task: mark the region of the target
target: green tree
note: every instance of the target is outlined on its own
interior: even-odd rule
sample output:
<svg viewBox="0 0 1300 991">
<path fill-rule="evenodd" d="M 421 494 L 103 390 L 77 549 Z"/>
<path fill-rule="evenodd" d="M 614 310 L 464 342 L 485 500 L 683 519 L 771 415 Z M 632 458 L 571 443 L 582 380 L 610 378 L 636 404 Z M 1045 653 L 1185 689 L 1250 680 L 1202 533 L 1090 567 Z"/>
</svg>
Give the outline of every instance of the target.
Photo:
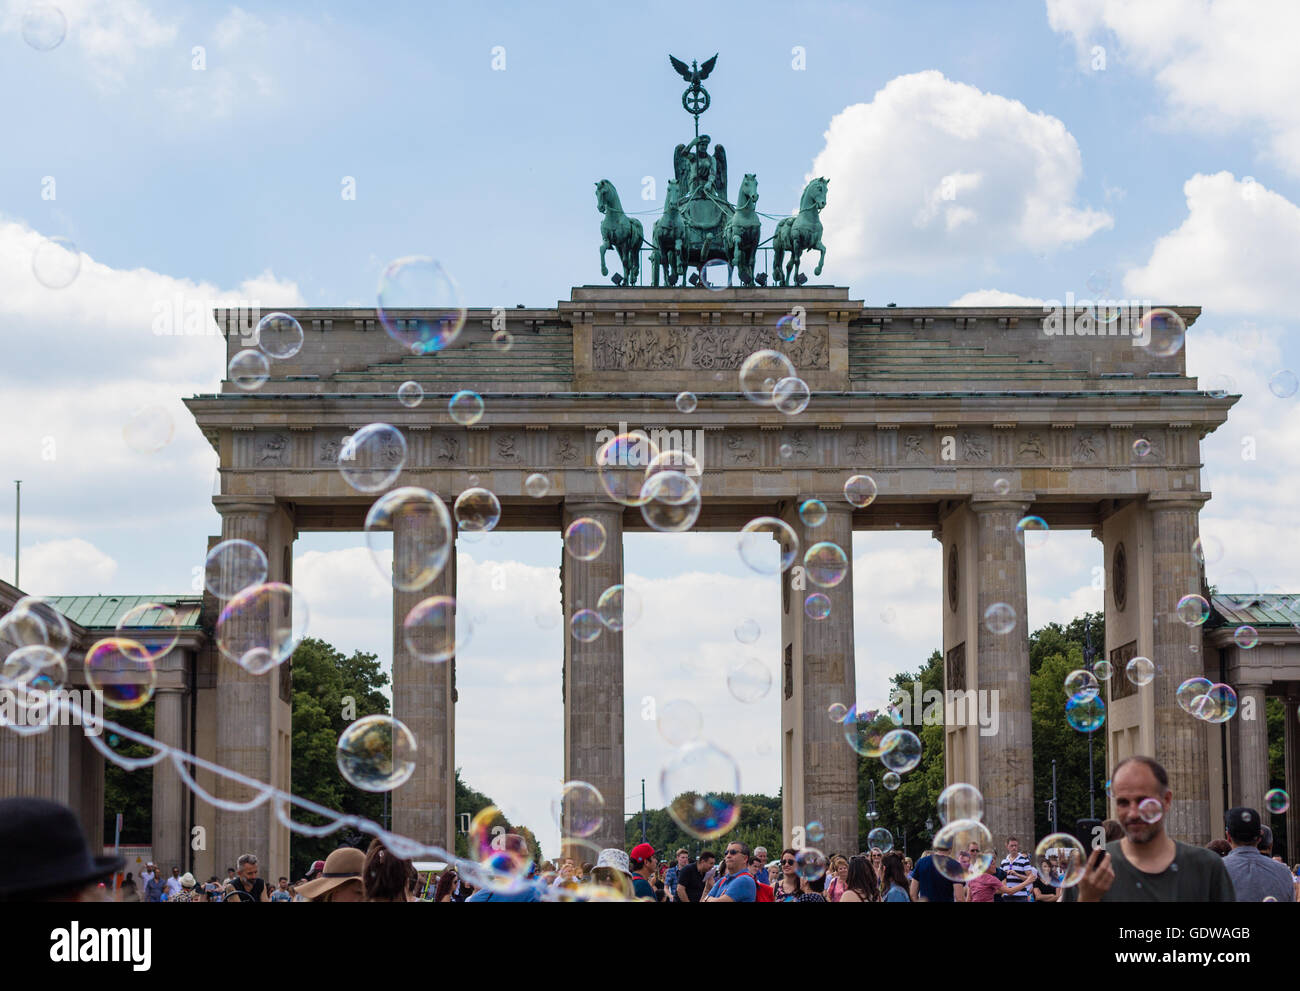
<svg viewBox="0 0 1300 991">
<path fill-rule="evenodd" d="M 120 841 L 122 845 L 149 845 L 152 841 L 152 814 L 153 768 L 149 766 L 129 770 L 106 760 L 104 766 L 104 841 L 107 846 L 113 843 L 117 813 L 123 814 L 123 830 Z M 106 710 L 105 718 L 152 739 L 154 726 L 154 702 L 135 710 Z M 111 750 L 128 758 L 144 758 L 155 752 L 152 748 L 128 740 L 106 729 L 101 738 Z"/>
</svg>

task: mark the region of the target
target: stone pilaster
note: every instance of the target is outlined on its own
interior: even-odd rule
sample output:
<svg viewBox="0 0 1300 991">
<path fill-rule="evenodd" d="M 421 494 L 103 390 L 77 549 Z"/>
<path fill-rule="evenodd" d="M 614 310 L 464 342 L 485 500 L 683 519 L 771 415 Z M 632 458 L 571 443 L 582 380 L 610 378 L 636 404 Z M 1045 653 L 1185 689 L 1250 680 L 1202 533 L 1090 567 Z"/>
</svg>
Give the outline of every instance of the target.
<svg viewBox="0 0 1300 991">
<path fill-rule="evenodd" d="M 1235 773 L 1230 793 L 1233 806 L 1246 806 L 1264 812 L 1264 795 L 1268 788 L 1268 751 L 1267 722 L 1265 717 L 1266 685 L 1239 683 L 1235 686 L 1239 701 L 1238 716 L 1232 721 L 1236 723 Z M 1253 711 L 1254 718 L 1248 720 L 1240 718 L 1243 711 Z M 1247 699 L 1252 700 L 1248 707 Z"/>
<path fill-rule="evenodd" d="M 405 642 L 403 624 L 410 610 L 422 600 L 436 596 L 456 596 L 456 550 L 454 535 L 447 562 L 437 577 L 425 588 L 414 591 L 393 590 L 393 714 L 417 737 L 416 768 L 410 779 L 392 793 L 392 828 L 397 834 L 453 851 L 455 842 L 454 733 L 454 678 L 455 658 L 440 662 L 427 662 L 412 655 Z M 408 543 L 427 535 L 418 528 L 431 526 L 425 519 L 399 513 L 394 520 L 394 559 L 399 560 L 408 553 Z"/>
<path fill-rule="evenodd" d="M 852 507 L 845 503 L 828 502 L 826 519 L 819 527 L 807 528 L 797 514 L 798 501 L 786 504 L 783 519 L 794 528 L 800 542 L 795 566 L 802 567 L 802 556 L 815 542 L 832 541 L 844 551 L 851 565 L 841 584 L 823 589 L 807 581 L 805 589 L 791 588 L 793 568 L 779 577 L 787 586 L 782 595 L 783 654 L 789 652 L 789 671 L 785 669 L 783 656 L 774 676 L 774 688 L 782 693 L 782 762 L 783 792 L 790 799 L 783 803 L 783 843 L 791 842 L 793 829 L 820 820 L 827 835 L 818 845 L 825 852 L 858 851 L 858 755 L 847 743 L 842 726 L 828 718 L 828 706 L 837 702 L 852 707 L 856 701 L 852 555 Z M 804 613 L 805 598 L 819 591 L 831 600 L 831 612 L 825 619 L 812 620 Z"/>
<path fill-rule="evenodd" d="M 180 866 L 184 872 L 187 867 L 185 825 L 185 808 L 188 794 L 171 760 L 164 760 L 153 767 L 152 826 L 152 847 L 154 859 L 163 871 L 168 872 L 172 866 Z M 188 750 L 183 735 L 185 693 L 181 688 L 157 688 L 154 697 L 154 737 L 162 743 L 183 750 Z"/>
<path fill-rule="evenodd" d="M 1025 548 L 1017 538 L 1016 526 L 1029 507 L 1024 502 L 973 499 L 970 506 L 976 521 L 977 559 L 974 563 L 978 590 L 976 609 L 977 636 L 976 689 L 988 694 L 990 710 L 997 704 L 998 730 L 990 735 L 978 734 L 978 785 L 985 799 L 985 821 L 999 850 L 1005 846 L 1007 836 L 1018 836 L 1022 848 L 1032 847 L 1034 832 L 1033 773 Z M 1015 612 L 1015 627 L 1005 634 L 992 633 L 983 621 L 987 610 L 996 603 L 1007 603 Z"/>
<path fill-rule="evenodd" d="M 1288 848 L 1284 855 L 1290 863 L 1294 864 L 1300 854 L 1300 699 L 1292 695 L 1285 698 L 1284 727 L 1285 790 L 1291 798 L 1291 804 L 1285 815 Z M 1283 852 L 1275 849 L 1275 853 Z"/>
<path fill-rule="evenodd" d="M 595 609 L 600 595 L 610 586 L 623 583 L 622 506 L 605 503 L 565 503 L 563 514 L 564 529 L 577 518 L 590 517 L 605 528 L 606 544 L 601 554 L 591 561 L 578 560 L 563 550 L 562 585 L 564 628 L 564 779 L 586 781 L 600 790 L 605 802 L 601 828 L 587 839 L 603 848 L 624 846 L 624 694 L 623 632 L 605 629 L 589 644 L 572 637 L 570 622 L 575 612 L 584 608 Z"/>
<path fill-rule="evenodd" d="M 1155 757 L 1167 770 L 1174 801 L 1165 827 L 1174 838 L 1200 846 L 1210 839 L 1208 786 L 1208 727 L 1204 722 L 1188 716 L 1177 703 L 1176 689 L 1185 679 L 1200 676 L 1204 665 L 1201 652 L 1189 650 L 1189 643 L 1199 644 L 1198 630 L 1190 630 L 1177 615 L 1177 603 L 1183 595 L 1200 592 L 1199 567 L 1191 548 L 1198 536 L 1198 513 L 1208 495 L 1150 495 L 1147 506 L 1152 520 L 1153 586 L 1151 599 L 1153 615 L 1145 619 L 1154 624 L 1154 646 L 1155 680 L 1140 690 L 1153 693 Z"/>
</svg>

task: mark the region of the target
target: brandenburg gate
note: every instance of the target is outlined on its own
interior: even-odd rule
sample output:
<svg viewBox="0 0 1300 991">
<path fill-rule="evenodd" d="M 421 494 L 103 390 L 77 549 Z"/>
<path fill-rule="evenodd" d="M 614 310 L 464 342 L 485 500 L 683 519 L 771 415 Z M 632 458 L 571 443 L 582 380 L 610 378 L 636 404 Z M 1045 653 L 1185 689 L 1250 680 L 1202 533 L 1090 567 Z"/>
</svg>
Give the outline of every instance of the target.
<svg viewBox="0 0 1300 991">
<path fill-rule="evenodd" d="M 1033 514 L 1054 530 L 1087 529 L 1102 541 L 1106 571 L 1106 654 L 1116 665 L 1115 696 L 1127 658 L 1145 654 L 1157 665 L 1152 685 L 1107 699 L 1108 762 L 1146 752 L 1168 767 L 1173 791 L 1172 834 L 1202 844 L 1212 835 L 1209 727 L 1180 710 L 1174 689 L 1206 668 L 1199 633 L 1174 615 L 1179 597 L 1203 590 L 1195 551 L 1201 505 L 1200 440 L 1224 422 L 1235 398 L 1206 395 L 1185 372 L 1185 350 L 1144 346 L 1132 336 L 1060 334 L 1040 307 L 868 307 L 842 287 L 607 287 L 579 287 L 553 308 L 471 309 L 453 348 L 416 355 L 387 336 L 373 309 L 293 308 L 307 338 L 298 355 L 272 364 L 272 378 L 252 393 L 232 385 L 186 402 L 220 458 L 222 537 L 252 540 L 267 552 L 272 580 L 291 581 L 292 542 L 303 531 L 359 531 L 373 499 L 349 487 L 337 464 L 344 437 L 375 421 L 394 425 L 406 436 L 407 457 L 400 483 L 433 490 L 448 502 L 474 483 L 493 490 L 503 504 L 499 530 L 562 530 L 578 516 L 598 519 L 608 535 L 604 553 L 588 562 L 560 553 L 564 622 L 623 577 L 622 534 L 647 527 L 640 511 L 611 501 L 597 480 L 597 434 L 623 423 L 649 431 L 703 431 L 700 530 L 737 532 L 756 515 L 778 516 L 794 529 L 803 548 L 832 540 L 852 556 L 853 533 L 923 528 L 942 544 L 945 687 L 998 692 L 1001 725 L 990 737 L 974 726 L 947 726 L 946 780 L 976 783 L 995 839 L 1034 836 L 1026 569 L 1016 522 Z M 825 850 L 858 850 L 857 755 L 827 713 L 829 704 L 855 702 L 853 596 L 871 596 L 873 579 L 851 574 L 833 589 L 828 619 L 809 621 L 787 574 L 781 576 L 781 655 L 770 659 L 780 696 L 784 835 L 814 817 L 826 825 Z M 415 661 L 404 646 L 401 622 L 419 598 L 457 592 L 454 547 L 449 564 L 429 587 L 393 595 L 393 712 L 419 739 L 418 771 L 393 794 L 395 832 L 453 848 L 456 664 Z M 565 635 L 564 778 L 592 782 L 619 814 L 624 806 L 623 633 L 607 630 L 590 644 Z M 274 679 L 222 661 L 215 685 L 216 762 L 254 778 L 289 789 L 289 704 Z M 739 391 L 737 371 L 748 354 L 767 347 L 785 352 L 812 391 L 812 403 L 796 417 L 752 402 Z M 216 864 L 251 849 L 287 864 L 288 830 L 266 803 L 247 812 L 215 811 Z M 481 393 L 486 412 L 469 428 L 450 419 L 446 400 L 461 388 Z M 873 476 L 879 496 L 863 509 L 846 502 L 842 485 L 858 472 Z M 994 603 L 1009 603 L 1018 620 L 1011 633 L 991 633 L 983 618 Z M 815 531 L 803 525 L 796 508 L 810 496 L 824 500 L 830 514 Z M 622 847 L 623 816 L 610 813 L 593 842 Z M 245 345 L 233 312 L 217 311 L 232 356 Z M 398 404 L 397 389 L 406 380 L 421 384 L 426 399 L 415 409 Z M 803 332 L 789 344 L 775 330 L 779 318 L 799 309 Z M 523 480 L 538 471 L 551 481 L 544 498 L 527 495 Z M 503 318 L 514 345 L 503 355 L 490 340 Z M 693 413 L 680 413 L 673 399 L 684 390 L 699 398 Z M 1173 307 L 1190 328 L 1200 310 Z M 397 528 L 395 553 L 416 536 Z"/>
</svg>

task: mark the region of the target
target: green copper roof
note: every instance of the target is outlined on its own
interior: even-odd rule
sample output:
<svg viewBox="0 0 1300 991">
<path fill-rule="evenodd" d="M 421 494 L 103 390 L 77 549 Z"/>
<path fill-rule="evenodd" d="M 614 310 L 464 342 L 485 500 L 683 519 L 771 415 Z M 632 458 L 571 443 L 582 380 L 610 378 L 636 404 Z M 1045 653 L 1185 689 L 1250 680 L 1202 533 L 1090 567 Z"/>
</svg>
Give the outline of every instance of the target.
<svg viewBox="0 0 1300 991">
<path fill-rule="evenodd" d="M 1253 598 L 1244 594 L 1218 593 L 1211 596 L 1212 608 L 1222 619 L 1224 625 L 1235 626 L 1246 624 L 1257 628 L 1265 626 L 1300 626 L 1300 594 L 1260 594 L 1252 597 L 1256 600 L 1247 605 L 1239 604 Z"/>
<path fill-rule="evenodd" d="M 202 601 L 201 596 L 153 595 L 50 596 L 47 600 L 70 620 L 81 626 L 89 628 L 114 628 L 120 618 L 136 606 L 148 603 L 158 603 L 172 608 L 176 614 L 176 626 L 180 628 L 199 629 L 199 615 Z"/>
</svg>

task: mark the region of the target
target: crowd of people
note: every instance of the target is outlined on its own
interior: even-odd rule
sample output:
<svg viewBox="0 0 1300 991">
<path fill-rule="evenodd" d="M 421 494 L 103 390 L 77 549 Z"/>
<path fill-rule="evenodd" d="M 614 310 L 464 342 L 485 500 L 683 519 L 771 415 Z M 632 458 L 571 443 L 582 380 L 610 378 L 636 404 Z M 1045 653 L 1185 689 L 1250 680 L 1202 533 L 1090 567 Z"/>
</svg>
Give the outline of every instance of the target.
<svg viewBox="0 0 1300 991">
<path fill-rule="evenodd" d="M 835 855 L 824 861 L 788 847 L 771 866 L 767 849 L 731 840 L 720 856 L 706 849 L 692 861 L 689 850 L 679 847 L 668 864 L 649 843 L 601 850 L 594 864 L 571 858 L 537 864 L 523 857 L 506 873 L 494 866 L 423 874 L 374 838 L 366 850 L 344 845 L 313 864 L 303 879 L 292 883 L 282 875 L 273 887 L 260 877 L 257 856 L 242 854 L 223 882 L 214 876 L 202 884 L 175 865 L 166 878 L 149 862 L 138 881 L 128 873 L 114 896 L 112 879 L 124 868 L 122 857 L 94 857 L 74 812 L 59 803 L 37 798 L 0 799 L 0 900 L 199 902 L 333 901 L 404 902 L 635 900 L 653 902 L 842 902 L 1297 901 L 1300 894 L 1300 864 L 1293 870 L 1272 854 L 1273 835 L 1255 808 L 1236 807 L 1226 813 L 1224 837 L 1201 847 L 1174 840 L 1166 831 L 1164 814 L 1152 821 L 1149 801 L 1157 799 L 1167 814 L 1173 799 L 1164 768 L 1151 758 L 1133 757 L 1119 763 L 1113 773 L 1112 794 L 1118 818 L 1104 822 L 1106 846 L 1093 850 L 1085 864 L 1067 850 L 1050 850 L 1035 863 L 1010 836 L 1001 861 L 975 843 L 964 850 L 929 850 L 915 863 L 898 851 L 876 848 L 851 856 Z M 509 835 L 505 848 L 526 849 L 521 838 Z"/>
</svg>

